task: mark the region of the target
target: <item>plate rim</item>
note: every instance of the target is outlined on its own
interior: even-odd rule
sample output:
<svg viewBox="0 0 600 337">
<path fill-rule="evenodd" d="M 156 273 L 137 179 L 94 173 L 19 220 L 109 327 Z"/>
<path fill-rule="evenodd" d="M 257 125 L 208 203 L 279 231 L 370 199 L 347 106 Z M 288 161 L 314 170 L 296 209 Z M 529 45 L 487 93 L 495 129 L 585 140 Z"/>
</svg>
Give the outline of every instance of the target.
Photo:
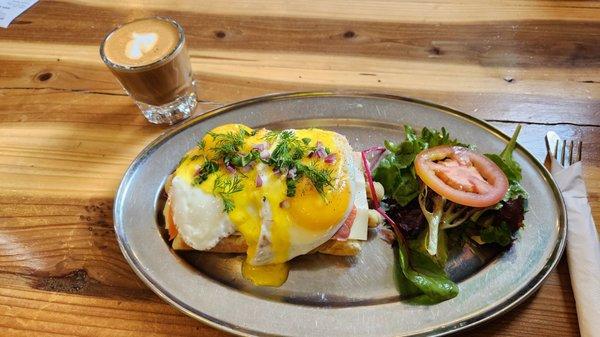
<svg viewBox="0 0 600 337">
<path fill-rule="evenodd" d="M 126 244 L 126 239 L 123 232 L 120 213 L 122 207 L 121 203 L 131 176 L 145 157 L 149 155 L 164 142 L 186 129 L 214 116 L 226 113 L 231 110 L 260 102 L 307 98 L 328 97 L 379 98 L 403 101 L 437 109 L 445 113 L 460 117 L 483 127 L 506 142 L 510 141 L 510 137 L 488 122 L 458 110 L 439 104 L 420 99 L 390 94 L 349 91 L 303 91 L 301 92 L 288 92 L 268 94 L 230 103 L 213 109 L 165 130 L 159 136 L 144 147 L 125 170 L 114 197 L 113 208 L 114 229 L 121 252 L 130 266 L 138 277 L 156 294 L 163 300 L 190 317 L 219 330 L 241 336 L 272 336 L 268 333 L 246 329 L 205 314 L 199 310 L 188 306 L 167 292 L 143 271 L 133 253 Z M 559 204 L 558 215 L 559 224 L 557 240 L 552 252 L 543 268 L 518 291 L 513 295 L 502 302 L 469 318 L 464 319 L 428 332 L 416 333 L 411 336 L 440 336 L 467 330 L 496 318 L 514 309 L 537 291 L 557 265 L 565 249 L 568 224 L 564 199 L 553 177 L 543 164 L 524 147 L 517 142 L 517 148 L 527 157 L 532 160 L 550 187 Z"/>
</svg>

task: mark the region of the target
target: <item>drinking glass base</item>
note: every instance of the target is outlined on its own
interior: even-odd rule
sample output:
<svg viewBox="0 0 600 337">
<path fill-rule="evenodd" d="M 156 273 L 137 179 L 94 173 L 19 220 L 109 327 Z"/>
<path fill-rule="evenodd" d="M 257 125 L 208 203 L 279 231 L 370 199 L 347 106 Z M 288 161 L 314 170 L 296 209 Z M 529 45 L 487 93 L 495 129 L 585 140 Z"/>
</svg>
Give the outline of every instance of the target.
<svg viewBox="0 0 600 337">
<path fill-rule="evenodd" d="M 197 99 L 195 91 L 186 95 L 178 97 L 177 99 L 169 103 L 160 106 L 150 105 L 142 102 L 136 101 L 136 103 L 148 121 L 155 124 L 167 124 L 172 125 L 189 117 L 194 110 L 197 104 Z"/>
</svg>

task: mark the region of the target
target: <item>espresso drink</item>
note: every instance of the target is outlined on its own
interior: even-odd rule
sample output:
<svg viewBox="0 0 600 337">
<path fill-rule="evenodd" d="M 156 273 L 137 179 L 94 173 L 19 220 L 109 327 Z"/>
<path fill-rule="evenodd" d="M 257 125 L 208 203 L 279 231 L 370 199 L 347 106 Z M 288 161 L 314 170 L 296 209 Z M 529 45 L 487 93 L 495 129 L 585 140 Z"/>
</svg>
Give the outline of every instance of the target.
<svg viewBox="0 0 600 337">
<path fill-rule="evenodd" d="M 137 20 L 118 27 L 107 36 L 101 46 L 100 54 L 103 60 L 118 79 L 126 91 L 136 102 L 150 121 L 156 123 L 172 123 L 188 116 L 196 103 L 195 88 L 193 84 L 191 65 L 188 57 L 182 28 L 172 20 L 157 17 Z"/>
</svg>

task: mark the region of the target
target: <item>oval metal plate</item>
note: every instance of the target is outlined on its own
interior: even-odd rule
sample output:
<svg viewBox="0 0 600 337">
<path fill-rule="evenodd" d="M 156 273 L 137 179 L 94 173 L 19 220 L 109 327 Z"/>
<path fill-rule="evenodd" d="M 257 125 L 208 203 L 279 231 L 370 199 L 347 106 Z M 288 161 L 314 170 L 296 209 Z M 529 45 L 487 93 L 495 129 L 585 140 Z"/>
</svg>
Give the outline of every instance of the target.
<svg viewBox="0 0 600 337">
<path fill-rule="evenodd" d="M 560 193 L 548 172 L 529 152 L 519 146 L 514 154 L 523 171 L 523 184 L 530 194 L 529 210 L 526 214 L 526 225 L 511 248 L 459 283 L 460 294 L 452 300 L 429 306 L 411 304 L 400 300 L 394 283 L 392 249 L 371 235 L 358 258 L 345 258 L 316 254 L 294 259 L 288 281 L 280 288 L 254 287 L 240 276 L 240 256 L 199 253 L 175 254 L 162 237 L 160 224 L 161 192 L 166 176 L 171 173 L 184 153 L 205 133 L 216 126 L 228 123 L 243 123 L 253 127 L 265 126 L 274 129 L 316 127 L 325 128 L 345 134 L 355 150 L 382 143 L 384 139 L 401 139 L 403 123 L 417 127 L 444 128 L 465 143 L 476 144 L 479 152 L 500 152 L 509 138 L 487 123 L 452 109 L 417 100 L 386 95 L 320 93 L 293 93 L 261 97 L 225 106 L 181 124 L 160 137 L 145 148 L 133 162 L 125 174 L 115 198 L 114 215 L 115 230 L 123 254 L 139 277 L 159 296 L 185 313 L 214 327 L 240 335 L 343 336 L 441 335 L 467 328 L 488 320 L 513 308 L 536 290 L 558 262 L 565 245 L 566 221 L 564 205 Z"/>
</svg>

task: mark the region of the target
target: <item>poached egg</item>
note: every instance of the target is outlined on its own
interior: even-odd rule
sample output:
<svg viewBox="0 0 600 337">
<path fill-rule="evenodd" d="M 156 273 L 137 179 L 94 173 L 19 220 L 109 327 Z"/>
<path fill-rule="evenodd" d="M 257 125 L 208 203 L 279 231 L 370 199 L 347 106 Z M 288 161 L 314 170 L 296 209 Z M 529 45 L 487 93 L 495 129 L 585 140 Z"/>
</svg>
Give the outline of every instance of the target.
<svg viewBox="0 0 600 337">
<path fill-rule="evenodd" d="M 243 275 L 257 285 L 279 286 L 287 279 L 288 269 L 287 261 L 310 252 L 332 238 L 348 220 L 360 225 L 351 227 L 350 237 L 365 240 L 368 208 L 361 165 L 345 137 L 335 132 L 317 129 L 287 130 L 275 132 L 264 129 L 254 130 L 242 124 L 229 124 L 215 128 L 204 136 L 200 142 L 183 157 L 174 173 L 168 195 L 172 220 L 178 234 L 185 243 L 194 249 L 203 251 L 211 249 L 221 240 L 236 232 L 242 235 L 247 245 L 247 255 L 242 268 Z"/>
</svg>

